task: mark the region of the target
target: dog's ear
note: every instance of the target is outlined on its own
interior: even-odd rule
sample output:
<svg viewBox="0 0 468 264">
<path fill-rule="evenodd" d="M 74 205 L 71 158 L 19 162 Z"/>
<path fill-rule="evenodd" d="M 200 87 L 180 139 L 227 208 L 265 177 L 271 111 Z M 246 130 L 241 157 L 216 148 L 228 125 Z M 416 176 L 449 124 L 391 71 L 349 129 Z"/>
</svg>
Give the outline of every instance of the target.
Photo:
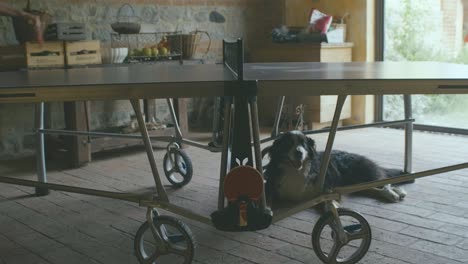
<svg viewBox="0 0 468 264">
<path fill-rule="evenodd" d="M 263 151 L 267 151 L 268 155 L 269 155 L 270 159 L 275 158 L 273 157 L 276 153 L 277 154 L 281 153 L 280 150 L 282 143 L 282 139 L 284 138 L 284 134 L 280 134 L 273 142 L 272 145 L 264 149 L 266 150 Z"/>
<path fill-rule="evenodd" d="M 315 142 L 314 140 L 308 137 L 307 138 L 307 145 L 309 149 L 309 155 L 315 155 L 316 151 L 316 147 Z"/>
<path fill-rule="evenodd" d="M 280 143 L 280 139 L 282 136 L 281 134 L 277 139 L 273 141 L 272 145 L 268 147 L 268 153 L 270 157 L 270 159 L 275 152 L 276 154 L 279 148 Z"/>
</svg>

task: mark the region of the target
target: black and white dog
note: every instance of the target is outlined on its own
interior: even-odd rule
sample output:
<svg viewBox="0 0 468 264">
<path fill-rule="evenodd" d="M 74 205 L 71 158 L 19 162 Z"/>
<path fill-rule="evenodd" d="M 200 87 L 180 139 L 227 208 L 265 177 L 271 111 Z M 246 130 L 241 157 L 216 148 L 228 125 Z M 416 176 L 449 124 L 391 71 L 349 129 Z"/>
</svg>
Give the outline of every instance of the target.
<svg viewBox="0 0 468 264">
<path fill-rule="evenodd" d="M 279 200 L 284 201 L 303 201 L 317 196 L 316 182 L 319 174 L 321 161 L 324 153 L 316 151 L 315 143 L 316 142 L 299 131 L 292 131 L 280 135 L 266 151 L 271 159 L 265 168 L 266 190 L 267 198 L 271 201 Z M 387 178 L 400 175 L 404 172 L 400 170 L 383 168 L 374 162 L 363 156 L 347 152 L 334 150 L 332 152 L 325 180 L 325 189 L 332 189 L 335 187 L 355 184 Z M 386 185 L 381 188 L 374 189 L 378 195 L 391 202 L 396 202 L 401 200 L 406 196 L 406 192 L 401 188 L 389 185 Z"/>
</svg>

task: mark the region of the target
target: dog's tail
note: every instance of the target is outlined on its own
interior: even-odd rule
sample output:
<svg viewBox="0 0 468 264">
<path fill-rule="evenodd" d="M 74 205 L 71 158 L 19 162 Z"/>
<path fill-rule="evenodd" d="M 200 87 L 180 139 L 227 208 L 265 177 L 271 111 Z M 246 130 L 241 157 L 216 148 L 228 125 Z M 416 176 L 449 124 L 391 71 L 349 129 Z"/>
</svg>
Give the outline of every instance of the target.
<svg viewBox="0 0 468 264">
<path fill-rule="evenodd" d="M 385 173 L 387 177 L 391 178 L 392 177 L 396 177 L 401 175 L 404 174 L 404 171 L 398 169 L 394 169 L 384 168 Z"/>
<path fill-rule="evenodd" d="M 384 170 L 388 178 L 395 177 L 405 174 L 406 173 L 402 170 L 396 169 L 392 169 L 384 168 Z M 396 185 L 406 184 L 413 183 L 415 182 L 414 178 L 413 180 L 409 180 L 404 182 L 397 183 Z"/>
</svg>

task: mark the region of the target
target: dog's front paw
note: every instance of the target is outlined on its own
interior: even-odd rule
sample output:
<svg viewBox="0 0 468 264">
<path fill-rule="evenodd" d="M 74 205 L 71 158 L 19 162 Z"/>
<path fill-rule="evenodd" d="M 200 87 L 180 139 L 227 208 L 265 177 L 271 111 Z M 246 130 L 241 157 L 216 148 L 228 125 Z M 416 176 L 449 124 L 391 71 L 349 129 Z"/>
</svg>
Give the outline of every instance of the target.
<svg viewBox="0 0 468 264">
<path fill-rule="evenodd" d="M 394 203 L 398 202 L 403 198 L 400 198 L 400 195 L 395 191 L 391 185 L 386 185 L 384 186 L 379 188 L 379 187 L 373 189 L 381 198 L 389 202 L 393 202 Z"/>
<path fill-rule="evenodd" d="M 399 200 L 403 200 L 407 195 L 407 193 L 403 188 L 395 186 L 391 186 L 391 189 L 399 196 Z"/>
<path fill-rule="evenodd" d="M 394 202 L 395 203 L 399 201 L 400 201 L 400 197 L 396 192 L 391 189 L 393 188 L 384 188 L 384 191 L 383 189 L 382 194 L 383 198 L 384 198 L 390 202 Z"/>
</svg>

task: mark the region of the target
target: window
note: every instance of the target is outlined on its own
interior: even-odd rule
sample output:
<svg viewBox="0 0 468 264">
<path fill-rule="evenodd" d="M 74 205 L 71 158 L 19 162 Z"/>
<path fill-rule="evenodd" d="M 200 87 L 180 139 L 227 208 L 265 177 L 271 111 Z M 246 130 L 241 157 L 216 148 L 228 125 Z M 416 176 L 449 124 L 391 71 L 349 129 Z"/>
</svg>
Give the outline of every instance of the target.
<svg viewBox="0 0 468 264">
<path fill-rule="evenodd" d="M 468 38 L 468 0 L 389 0 L 384 3 L 384 18 L 383 22 L 384 28 L 384 43 L 383 58 L 387 61 L 437 61 L 468 64 L 468 46 L 466 42 Z M 468 95 L 412 95 L 412 102 L 413 117 L 417 125 L 444 127 L 462 129 L 468 129 L 468 120 L 462 110 L 468 105 Z M 382 118 L 387 121 L 403 119 L 403 96 L 397 95 L 385 95 L 382 102 Z"/>
</svg>

